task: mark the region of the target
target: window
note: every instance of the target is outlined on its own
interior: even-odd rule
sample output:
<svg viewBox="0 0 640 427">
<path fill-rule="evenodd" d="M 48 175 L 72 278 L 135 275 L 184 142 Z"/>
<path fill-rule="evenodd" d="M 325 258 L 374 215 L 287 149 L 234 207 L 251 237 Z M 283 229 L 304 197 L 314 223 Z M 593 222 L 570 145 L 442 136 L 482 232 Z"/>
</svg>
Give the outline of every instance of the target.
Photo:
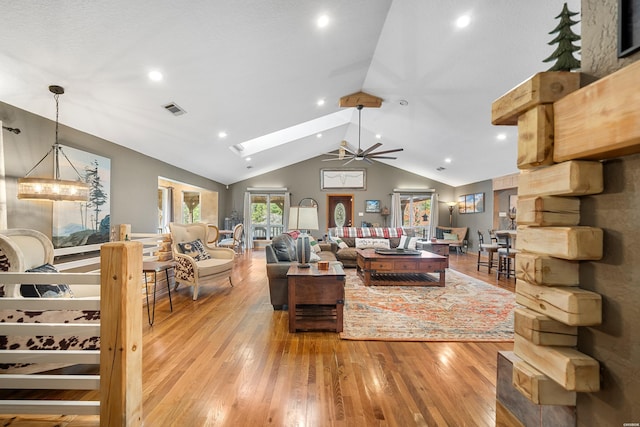
<svg viewBox="0 0 640 427">
<path fill-rule="evenodd" d="M 183 191 L 182 216 L 182 222 L 185 224 L 195 223 L 200 221 L 201 217 L 200 200 L 200 193 L 198 192 Z"/>
</svg>

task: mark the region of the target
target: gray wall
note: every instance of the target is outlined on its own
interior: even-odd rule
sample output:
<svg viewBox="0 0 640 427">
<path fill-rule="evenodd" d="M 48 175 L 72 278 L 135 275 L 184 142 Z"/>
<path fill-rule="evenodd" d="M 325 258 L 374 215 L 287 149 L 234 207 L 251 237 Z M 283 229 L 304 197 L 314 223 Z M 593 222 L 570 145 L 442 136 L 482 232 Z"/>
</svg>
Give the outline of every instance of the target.
<svg viewBox="0 0 640 427">
<path fill-rule="evenodd" d="M 483 213 L 461 214 L 457 212 L 457 208 L 454 209 L 453 218 L 453 224 L 457 227 L 468 227 L 468 232 L 467 237 L 469 246 L 468 251 L 478 250 L 478 237 L 477 233 L 479 229 L 484 234 L 485 242 L 489 242 L 488 230 L 493 228 L 493 208 L 494 202 L 493 198 L 494 194 L 491 180 L 487 180 L 455 188 L 455 201 L 459 196 L 468 194 L 485 193 L 485 208 Z M 444 224 L 448 225 L 448 220 L 449 216 L 447 211 L 446 216 L 446 221 Z"/>
<path fill-rule="evenodd" d="M 351 189 L 337 190 L 321 190 L 321 168 L 332 168 L 341 169 L 339 162 L 323 162 L 324 156 L 320 156 L 284 168 L 233 184 L 230 188 L 230 198 L 231 204 L 227 205 L 228 211 L 224 212 L 224 216 L 228 216 L 233 208 L 242 213 L 243 199 L 244 193 L 248 187 L 286 187 L 292 194 L 291 205 L 296 205 L 301 199 L 309 197 L 314 198 L 318 203 L 319 222 L 321 230 L 312 234 L 320 236 L 326 232 L 327 216 L 327 194 L 354 194 L 354 225 L 359 225 L 363 221 L 383 224 L 383 218 L 378 214 L 364 213 L 365 204 L 365 200 L 381 200 L 381 206 L 391 207 L 391 194 L 394 188 L 434 188 L 439 195 L 441 201 L 447 201 L 454 200 L 454 187 L 378 162 L 359 169 L 366 169 L 366 190 L 355 190 Z M 439 209 L 440 219 L 440 224 L 447 225 L 449 221 L 448 210 L 444 203 L 440 203 Z M 363 218 L 358 216 L 358 212 L 364 212 Z"/>
<path fill-rule="evenodd" d="M 111 159 L 111 192 L 110 196 L 111 224 L 127 223 L 132 225 L 132 230 L 136 232 L 157 232 L 157 192 L 159 176 L 219 192 L 219 204 L 224 207 L 226 190 L 223 185 L 149 157 L 124 147 L 62 125 L 59 130 L 59 140 L 61 144 L 103 156 Z M 52 203 L 48 202 L 16 199 L 17 179 L 23 177 L 47 152 L 55 140 L 55 122 L 4 103 L 0 102 L 0 120 L 6 126 L 20 128 L 22 132 L 18 135 L 3 130 L 7 195 L 7 222 L 9 228 L 29 228 L 38 230 L 51 237 L 52 229 Z M 51 156 L 36 171 L 42 176 L 47 170 L 51 171 Z"/>
<path fill-rule="evenodd" d="M 600 261 L 581 264 L 580 287 L 600 293 L 603 299 L 603 325 L 579 328 L 578 350 L 595 357 L 600 363 L 602 372 L 601 392 L 593 393 L 578 393 L 577 410 L 578 426 L 613 426 L 640 421 L 640 376 L 637 371 L 640 363 L 640 313 L 637 306 L 640 299 L 640 287 L 637 282 L 640 275 L 640 250 L 638 244 L 640 240 L 640 187 L 640 155 L 634 155 L 604 162 L 604 178 L 605 190 L 603 194 L 582 198 L 581 215 L 581 224 L 599 227 L 604 230 L 604 258 Z M 617 20 L 618 0 L 582 0 L 582 72 L 601 78 L 640 58 L 640 51 L 625 59 L 617 59 Z"/>
</svg>

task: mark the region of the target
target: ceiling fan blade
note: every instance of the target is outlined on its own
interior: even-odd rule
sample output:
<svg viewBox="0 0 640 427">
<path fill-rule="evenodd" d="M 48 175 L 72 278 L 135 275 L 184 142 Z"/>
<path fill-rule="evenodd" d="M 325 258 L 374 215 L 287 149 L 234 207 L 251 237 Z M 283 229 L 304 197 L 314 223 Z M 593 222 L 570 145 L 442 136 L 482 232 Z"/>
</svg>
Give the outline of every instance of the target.
<svg viewBox="0 0 640 427">
<path fill-rule="evenodd" d="M 363 157 L 363 160 L 369 164 L 373 164 L 374 162 L 368 157 Z"/>
<path fill-rule="evenodd" d="M 366 158 L 375 159 L 397 159 L 397 157 L 386 156 L 370 155 Z"/>
<path fill-rule="evenodd" d="M 366 155 L 371 152 L 373 151 L 382 145 L 382 143 L 376 143 L 367 149 L 362 152 L 362 155 Z"/>
<path fill-rule="evenodd" d="M 399 149 L 395 149 L 380 151 L 372 153 L 369 154 L 371 155 L 386 154 L 388 153 L 399 152 L 403 151 L 403 148 L 397 148 Z"/>
<path fill-rule="evenodd" d="M 338 157 L 334 158 L 323 159 L 321 160 L 325 162 L 328 161 L 342 161 L 346 159 L 342 158 L 339 158 Z"/>
<path fill-rule="evenodd" d="M 355 160 L 355 157 L 352 158 L 342 165 L 344 166 L 348 165 L 350 163 Z"/>
<path fill-rule="evenodd" d="M 357 149 L 350 145 L 348 142 L 344 141 L 341 144 L 342 147 L 348 152 L 352 154 L 356 154 L 357 153 Z"/>
</svg>

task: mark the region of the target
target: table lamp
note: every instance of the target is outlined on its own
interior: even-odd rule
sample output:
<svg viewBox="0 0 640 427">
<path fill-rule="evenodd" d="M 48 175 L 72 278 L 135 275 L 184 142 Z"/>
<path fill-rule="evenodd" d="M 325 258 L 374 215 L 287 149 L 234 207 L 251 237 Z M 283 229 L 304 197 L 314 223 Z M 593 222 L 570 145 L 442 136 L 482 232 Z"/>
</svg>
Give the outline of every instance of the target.
<svg viewBox="0 0 640 427">
<path fill-rule="evenodd" d="M 296 251 L 300 269 L 310 267 L 309 263 L 311 255 L 310 236 L 306 233 L 310 230 L 319 230 L 317 208 L 313 207 L 308 207 L 298 206 L 296 207 L 291 207 L 289 213 L 289 229 L 301 231 L 301 235 L 296 239 Z"/>
</svg>

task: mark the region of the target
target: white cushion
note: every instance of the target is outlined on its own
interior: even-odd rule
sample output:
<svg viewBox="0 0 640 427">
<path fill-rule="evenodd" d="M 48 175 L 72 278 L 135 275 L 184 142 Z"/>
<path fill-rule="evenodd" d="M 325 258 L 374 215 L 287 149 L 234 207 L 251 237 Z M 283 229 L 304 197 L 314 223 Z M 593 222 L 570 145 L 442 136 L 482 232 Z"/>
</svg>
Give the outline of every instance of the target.
<svg viewBox="0 0 640 427">
<path fill-rule="evenodd" d="M 398 248 L 400 248 L 414 250 L 416 249 L 417 238 L 415 237 L 408 237 L 402 234 Z"/>
<path fill-rule="evenodd" d="M 314 254 L 315 253 L 320 253 L 322 249 L 321 248 L 319 245 L 318 241 L 312 236 L 309 236 L 309 240 L 310 246 Z"/>
<path fill-rule="evenodd" d="M 445 240 L 451 240 L 458 241 L 458 236 L 457 234 L 449 233 L 443 233 L 444 239 Z"/>
<path fill-rule="evenodd" d="M 364 249 L 369 248 L 380 248 L 389 249 L 390 247 L 389 239 L 369 238 L 356 238 L 356 248 Z"/>
<path fill-rule="evenodd" d="M 348 248 L 348 246 L 341 238 L 337 237 L 336 236 L 335 241 L 340 249 Z"/>
</svg>

